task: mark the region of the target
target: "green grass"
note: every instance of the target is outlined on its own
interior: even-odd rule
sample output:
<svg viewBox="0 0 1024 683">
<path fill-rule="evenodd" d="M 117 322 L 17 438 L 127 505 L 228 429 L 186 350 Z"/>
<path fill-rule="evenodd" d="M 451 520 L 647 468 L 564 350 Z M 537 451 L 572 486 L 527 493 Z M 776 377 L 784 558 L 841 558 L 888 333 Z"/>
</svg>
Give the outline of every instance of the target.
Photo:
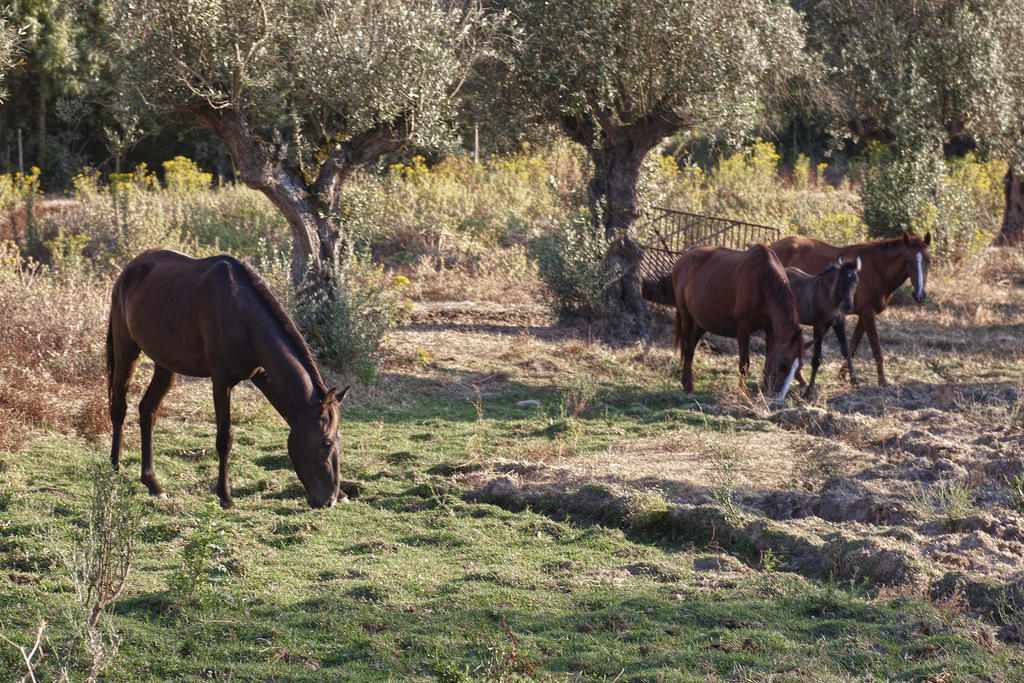
<svg viewBox="0 0 1024 683">
<path fill-rule="evenodd" d="M 225 512 L 216 507 L 212 412 L 204 383 L 187 384 L 185 405 L 158 422 L 156 468 L 171 497 L 161 502 L 139 492 L 144 511 L 131 580 L 110 618 L 123 639 L 108 680 L 211 677 L 250 680 L 458 680 L 546 676 L 569 680 L 682 680 L 708 678 L 835 680 L 851 677 L 918 678 L 944 674 L 957 678 L 1014 678 L 1024 672 L 1019 649 L 976 643 L 969 622 L 943 620 L 934 606 L 911 600 L 880 603 L 855 588 L 779 571 L 698 572 L 693 560 L 719 550 L 471 501 L 449 473 L 472 458 L 489 458 L 516 439 L 573 439 L 581 456 L 627 434 L 653 435 L 685 424 L 704 426 L 704 419 L 661 390 L 625 392 L 581 416 L 563 417 L 561 391 L 524 387 L 481 402 L 482 414 L 466 399 L 436 397 L 423 386 L 398 405 L 345 409 L 345 478 L 359 481 L 364 490 L 354 503 L 327 511 L 309 511 L 284 449 L 286 428 L 253 390 L 236 391 L 232 475 L 237 509 Z M 91 467 L 107 457 L 105 445 L 43 432 L 21 454 L 1 454 L 0 508 L 0 634 L 27 644 L 40 618 L 48 622 L 46 653 L 35 673 L 47 679 L 57 677 L 57 654 L 67 650 L 70 632 L 61 615 L 71 584 L 53 549 L 54 539 L 82 526 L 88 509 Z M 187 597 L 169 587 L 182 565 L 183 548 L 211 523 L 224 531 L 201 579 L 201 591 Z M 0 647 L 0 672 L 9 679 L 24 670 L 13 647 Z M 131 425 L 122 467 L 134 479 L 138 468 L 136 426 Z M 524 410 L 513 403 L 527 395 L 541 399 L 541 406 Z M 707 421 L 724 429 L 719 416 Z"/>
</svg>

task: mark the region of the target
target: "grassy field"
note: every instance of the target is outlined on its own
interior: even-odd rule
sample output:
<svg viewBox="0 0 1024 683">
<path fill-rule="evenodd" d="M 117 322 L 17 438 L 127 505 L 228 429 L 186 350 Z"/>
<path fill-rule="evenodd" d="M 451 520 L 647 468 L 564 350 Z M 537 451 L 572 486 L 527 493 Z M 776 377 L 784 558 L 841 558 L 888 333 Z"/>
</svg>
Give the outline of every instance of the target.
<svg viewBox="0 0 1024 683">
<path fill-rule="evenodd" d="M 84 678 L 95 653 L 111 655 L 103 679 L 187 678 L 309 680 L 842 680 L 865 677 L 928 680 L 1016 680 L 1024 676 L 1020 574 L 1024 545 L 1021 489 L 1024 287 L 1019 253 L 993 251 L 965 269 L 934 272 L 926 305 L 899 304 L 882 318 L 892 389 L 877 388 L 865 349 L 857 363 L 866 386 L 856 390 L 837 379 L 836 353 L 827 356 L 815 401 L 794 397 L 777 413 L 736 390 L 735 357 L 726 339 L 698 351 L 697 395 L 679 392 L 668 324 L 650 346 L 611 347 L 593 339 L 593 329 L 559 326 L 542 305 L 456 301 L 420 303 L 393 337 L 376 386 L 358 387 L 344 407 L 344 477 L 359 486 L 352 504 L 325 511 L 309 511 L 284 447 L 287 428 L 257 391 L 246 385 L 235 391 L 232 481 L 237 509 L 223 512 L 216 504 L 213 412 L 207 380 L 180 380 L 157 425 L 157 471 L 170 497 L 159 501 L 134 488 L 141 515 L 128 586 L 100 621 L 92 641 L 84 634 L 67 553 L 88 530 L 96 468 L 108 455 L 100 384 L 83 387 L 100 397 L 45 395 L 39 400 L 67 410 L 67 422 L 44 411 L 6 434 L 0 465 L 0 634 L 30 648 L 41 620 L 47 623 L 33 667 L 39 679 Z M 137 421 L 130 409 L 122 473 L 133 481 L 139 472 Z M 18 651 L 6 642 L 0 648 L 0 678 L 14 679 L 27 671 Z M 145 364 L 136 377 L 131 400 L 137 401 L 149 376 Z"/>
<path fill-rule="evenodd" d="M 561 325 L 551 311 L 530 245 L 572 220 L 586 173 L 577 149 L 558 147 L 542 155 L 399 165 L 353 182 L 345 191 L 346 221 L 364 256 L 384 265 L 389 296 L 416 302 L 387 338 L 374 383 L 355 387 L 343 407 L 343 472 L 353 503 L 311 512 L 285 450 L 287 427 L 255 389 L 244 384 L 233 393 L 235 510 L 217 507 L 213 409 L 208 380 L 180 379 L 165 402 L 156 431 L 156 471 L 170 498 L 154 500 L 138 484 L 139 438 L 135 408 L 152 370 L 145 360 L 133 383 L 120 478 L 107 471 L 109 436 L 102 349 L 112 276 L 139 250 L 158 244 L 200 256 L 225 250 L 249 257 L 279 292 L 287 291 L 288 231 L 279 214 L 258 193 L 233 185 L 218 188 L 186 159 L 165 164 L 163 186 L 145 168 L 104 182 L 87 173 L 75 179 L 73 198 L 36 204 L 37 241 L 27 240 L 27 213 L 0 225 L 0 237 L 21 236 L 25 250 L 0 241 L 0 680 L 19 679 L 31 670 L 38 679 L 445 680 L 1018 680 L 1024 677 L 1024 470 L 1024 258 L 1020 251 L 983 249 L 1002 206 L 999 164 L 970 159 L 949 169 L 949 181 L 970 198 L 960 215 L 943 211 L 927 302 L 917 306 L 904 292 L 880 321 L 890 388 L 878 388 L 866 346 L 857 360 L 861 388 L 838 379 L 837 349 L 827 345 L 816 398 L 793 391 L 782 410 L 770 411 L 753 383 L 737 387 L 735 341 L 715 337 L 696 354 L 696 395 L 681 394 L 666 311 L 650 344 L 608 345 L 601 324 Z M 705 171 L 664 158 L 647 170 L 646 200 L 764 223 L 841 243 L 866 237 L 855 181 L 826 185 L 808 161 L 784 179 L 771 146 L 761 143 Z M 116 568 L 119 547 L 131 564 L 124 590 L 92 621 L 97 585 L 83 579 L 89 566 Z M 759 376 L 763 343 L 755 340 L 752 377 Z M 327 372 L 329 385 L 352 381 Z M 107 573 L 105 595 L 119 582 Z"/>
</svg>

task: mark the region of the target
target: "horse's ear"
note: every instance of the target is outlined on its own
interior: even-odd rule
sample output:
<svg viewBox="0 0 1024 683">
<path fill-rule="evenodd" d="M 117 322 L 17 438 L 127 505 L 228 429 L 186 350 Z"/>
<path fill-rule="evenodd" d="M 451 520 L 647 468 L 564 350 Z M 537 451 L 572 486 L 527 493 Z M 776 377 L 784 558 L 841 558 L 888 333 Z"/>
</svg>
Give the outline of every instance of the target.
<svg viewBox="0 0 1024 683">
<path fill-rule="evenodd" d="M 910 236 L 908 232 L 904 231 L 902 235 L 902 238 L 905 245 L 908 246 L 910 245 Z"/>
<path fill-rule="evenodd" d="M 923 240 L 925 245 L 926 246 L 930 246 L 931 240 L 931 235 L 930 231 L 928 232 L 927 232 Z"/>
<path fill-rule="evenodd" d="M 855 268 L 856 272 L 860 272 L 861 268 L 861 260 L 860 256 L 857 256 L 855 262 Z"/>
<path fill-rule="evenodd" d="M 338 394 L 337 389 L 333 388 L 329 389 L 322 400 L 321 405 L 322 412 L 326 414 L 330 407 L 339 405 L 344 399 L 352 386 L 347 386 Z"/>
<path fill-rule="evenodd" d="M 326 414 L 332 405 L 334 405 L 336 393 L 336 388 L 332 388 L 327 391 L 321 402 L 321 409 L 322 413 Z"/>
<path fill-rule="evenodd" d="M 835 266 L 836 265 L 839 269 L 840 267 L 841 269 L 844 264 L 844 259 L 842 255 L 838 256 Z"/>
</svg>

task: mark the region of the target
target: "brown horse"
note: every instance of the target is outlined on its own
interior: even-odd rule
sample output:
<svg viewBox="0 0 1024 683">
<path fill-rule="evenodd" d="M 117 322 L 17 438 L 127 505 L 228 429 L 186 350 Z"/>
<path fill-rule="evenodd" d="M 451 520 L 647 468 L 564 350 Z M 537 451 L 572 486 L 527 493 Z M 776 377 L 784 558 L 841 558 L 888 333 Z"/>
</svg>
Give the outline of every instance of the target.
<svg viewBox="0 0 1024 683">
<path fill-rule="evenodd" d="M 229 399 L 233 386 L 248 378 L 261 390 L 290 426 L 287 450 L 312 507 L 329 507 L 346 498 L 339 487 L 338 405 L 348 390 L 326 389 L 310 352 L 298 329 L 259 276 L 248 265 L 225 255 L 196 260 L 172 251 L 150 250 L 139 255 L 124 268 L 113 288 L 106 347 L 110 414 L 113 427 L 111 463 L 118 467 L 128 386 L 141 350 L 155 363 L 153 378 L 139 405 L 142 447 L 142 481 L 154 496 L 167 497 L 154 475 L 152 435 L 157 409 L 172 385 L 176 373 L 212 378 L 217 431 L 216 446 L 220 461 L 217 491 L 223 508 L 233 507 L 228 479 L 228 461 L 232 440 Z"/>
<path fill-rule="evenodd" d="M 852 383 L 856 386 L 857 381 L 851 358 L 845 327 L 845 314 L 853 312 L 855 294 L 861 262 L 859 258 L 852 262 L 847 262 L 841 257 L 818 275 L 811 275 L 796 267 L 786 267 L 785 271 L 796 300 L 800 323 L 813 326 L 813 341 L 812 374 L 805 395 L 810 396 L 813 392 L 816 374 L 820 364 L 823 337 L 828 329 L 833 329 L 847 364 Z"/>
<path fill-rule="evenodd" d="M 803 345 L 795 301 L 782 266 L 777 257 L 763 244 L 759 244 L 744 252 L 722 247 L 700 247 L 687 252 L 674 264 L 672 278 L 677 307 L 675 323 L 675 342 L 681 353 L 683 387 L 686 392 L 693 393 L 692 359 L 697 342 L 705 332 L 737 338 L 739 346 L 739 367 L 742 385 L 749 367 L 749 337 L 755 330 L 766 330 L 766 355 L 764 378 L 768 391 L 777 395 L 772 403 L 781 404 L 802 358 Z"/>
<path fill-rule="evenodd" d="M 886 308 L 896 289 L 909 278 L 913 287 L 913 298 L 919 302 L 924 302 L 927 276 L 931 260 L 928 248 L 932 237 L 928 232 L 923 239 L 905 232 L 902 236 L 856 244 L 841 248 L 813 239 L 796 236 L 784 238 L 771 245 L 772 250 L 777 254 L 784 265 L 797 267 L 809 272 L 819 272 L 841 256 L 849 262 L 860 256 L 862 263 L 854 304 L 855 311 L 859 317 L 851 342 L 851 354 L 855 355 L 862 336 L 866 333 L 876 362 L 879 385 L 886 386 L 883 364 L 883 353 L 877 331 L 876 316 Z"/>
</svg>

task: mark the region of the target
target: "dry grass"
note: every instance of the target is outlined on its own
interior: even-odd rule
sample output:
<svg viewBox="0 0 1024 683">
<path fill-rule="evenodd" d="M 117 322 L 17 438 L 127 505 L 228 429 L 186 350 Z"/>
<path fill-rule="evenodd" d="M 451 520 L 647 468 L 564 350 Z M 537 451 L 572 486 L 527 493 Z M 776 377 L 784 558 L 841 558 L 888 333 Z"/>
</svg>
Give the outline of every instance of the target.
<svg viewBox="0 0 1024 683">
<path fill-rule="evenodd" d="M 0 334 L 0 448 L 14 452 L 24 446 L 24 438 L 34 427 L 41 426 L 93 438 L 107 431 L 107 426 L 103 351 L 108 303 L 109 283 L 78 276 L 58 277 L 36 264 L 22 264 L 11 243 L 0 243 L 0 310 L 5 311 Z"/>
</svg>

